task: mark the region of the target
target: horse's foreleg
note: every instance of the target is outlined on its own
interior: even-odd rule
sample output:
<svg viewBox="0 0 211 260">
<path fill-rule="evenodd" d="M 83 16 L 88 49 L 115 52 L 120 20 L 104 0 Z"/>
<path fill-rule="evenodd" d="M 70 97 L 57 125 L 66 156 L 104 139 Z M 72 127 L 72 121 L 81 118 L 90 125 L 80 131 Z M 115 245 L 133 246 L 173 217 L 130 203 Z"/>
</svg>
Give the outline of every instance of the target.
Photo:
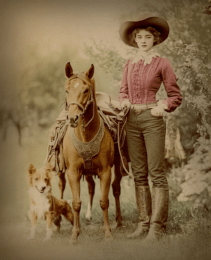
<svg viewBox="0 0 211 260">
<path fill-rule="evenodd" d="M 80 192 L 80 180 L 81 176 L 80 175 L 72 174 L 69 172 L 67 172 L 68 176 L 68 179 L 72 193 L 73 199 L 72 203 L 73 209 L 74 221 L 71 238 L 70 241 L 74 243 L 78 242 L 77 241 L 77 238 L 80 232 L 80 223 L 79 216 L 81 207 Z"/>
<path fill-rule="evenodd" d="M 119 162 L 115 160 L 115 170 L 114 168 L 115 173 L 115 177 L 112 184 L 113 194 L 114 198 L 115 196 L 116 210 L 116 217 L 117 227 L 121 226 L 122 224 L 122 218 L 121 213 L 120 200 L 121 188 L 120 184 L 122 177 L 120 170 L 120 162 Z"/>
<path fill-rule="evenodd" d="M 89 199 L 88 204 L 86 216 L 86 220 L 89 221 L 91 221 L 92 217 L 92 209 L 93 199 L 95 191 L 95 183 L 92 176 L 87 176 L 85 177 L 88 184 Z"/>
<path fill-rule="evenodd" d="M 104 223 L 103 230 L 105 234 L 105 238 L 112 238 L 110 224 L 109 225 L 108 214 L 109 201 L 108 196 L 110 187 L 111 179 L 111 169 L 110 167 L 106 170 L 108 171 L 102 172 L 104 173 L 100 175 L 100 184 L 101 192 L 100 205 L 103 211 L 103 215 Z"/>
<path fill-rule="evenodd" d="M 60 198 L 63 199 L 63 196 L 66 185 L 65 172 L 59 172 L 58 177 L 59 175 L 59 182 L 58 186 L 59 184 L 60 194 Z"/>
</svg>

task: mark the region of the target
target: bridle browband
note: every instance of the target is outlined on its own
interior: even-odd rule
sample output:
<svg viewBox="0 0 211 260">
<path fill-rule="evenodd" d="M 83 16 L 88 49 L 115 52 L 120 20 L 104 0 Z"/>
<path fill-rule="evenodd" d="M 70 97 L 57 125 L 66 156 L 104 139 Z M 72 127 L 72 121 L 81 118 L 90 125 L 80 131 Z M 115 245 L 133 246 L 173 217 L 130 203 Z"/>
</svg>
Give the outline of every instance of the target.
<svg viewBox="0 0 211 260">
<path fill-rule="evenodd" d="M 85 129 L 90 123 L 93 119 L 94 117 L 94 106 L 95 102 L 94 98 L 93 89 L 92 90 L 93 86 L 91 84 L 90 80 L 86 75 L 81 72 L 76 73 L 78 74 L 72 74 L 74 75 L 70 77 L 69 80 L 72 80 L 78 78 L 84 81 L 89 84 L 90 92 L 90 94 L 87 102 L 84 108 L 81 104 L 80 104 L 77 102 L 70 102 L 68 105 L 66 100 L 66 105 L 65 109 L 68 110 L 70 106 L 70 105 L 74 105 L 74 104 L 78 106 L 82 111 L 79 116 L 80 118 L 81 116 L 82 120 L 83 129 L 85 132 Z M 93 114 L 91 119 L 85 125 L 84 119 L 84 115 L 88 108 L 91 103 L 93 103 Z"/>
</svg>

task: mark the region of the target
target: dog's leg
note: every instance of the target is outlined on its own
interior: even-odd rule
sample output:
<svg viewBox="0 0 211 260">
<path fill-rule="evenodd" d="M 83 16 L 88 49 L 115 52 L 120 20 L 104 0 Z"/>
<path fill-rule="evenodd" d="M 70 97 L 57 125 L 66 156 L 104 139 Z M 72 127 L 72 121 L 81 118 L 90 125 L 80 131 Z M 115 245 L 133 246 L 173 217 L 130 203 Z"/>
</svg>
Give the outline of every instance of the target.
<svg viewBox="0 0 211 260">
<path fill-rule="evenodd" d="M 52 229 L 53 216 L 51 212 L 47 212 L 46 214 L 47 226 L 47 231 L 46 236 L 43 241 L 45 241 L 50 240 L 53 232 Z"/>
<path fill-rule="evenodd" d="M 59 175 L 59 181 L 58 185 L 60 190 L 60 199 L 63 199 L 64 189 L 65 191 L 66 183 L 65 172 L 59 172 L 58 177 Z M 62 219 L 61 215 L 59 215 L 54 221 L 54 223 L 57 227 L 57 231 L 61 230 L 60 229 L 60 223 Z"/>
<path fill-rule="evenodd" d="M 65 172 L 59 172 L 58 177 L 59 175 L 59 182 L 58 186 L 59 184 L 60 194 L 60 198 L 63 199 L 64 189 L 65 191 L 66 183 Z"/>
<path fill-rule="evenodd" d="M 92 176 L 85 176 L 86 180 L 88 184 L 88 188 L 89 196 L 88 206 L 86 214 L 86 219 L 89 223 L 91 221 L 92 217 L 92 209 L 93 199 L 95 191 L 95 183 Z"/>
<path fill-rule="evenodd" d="M 73 221 L 74 217 L 73 214 L 72 209 L 68 202 L 66 202 L 62 213 L 65 218 L 69 221 L 70 221 L 73 226 Z"/>
<path fill-rule="evenodd" d="M 35 235 L 36 224 L 37 220 L 37 216 L 35 212 L 29 212 L 29 216 L 31 221 L 31 231 L 29 236 L 28 239 L 33 239 Z"/>
</svg>

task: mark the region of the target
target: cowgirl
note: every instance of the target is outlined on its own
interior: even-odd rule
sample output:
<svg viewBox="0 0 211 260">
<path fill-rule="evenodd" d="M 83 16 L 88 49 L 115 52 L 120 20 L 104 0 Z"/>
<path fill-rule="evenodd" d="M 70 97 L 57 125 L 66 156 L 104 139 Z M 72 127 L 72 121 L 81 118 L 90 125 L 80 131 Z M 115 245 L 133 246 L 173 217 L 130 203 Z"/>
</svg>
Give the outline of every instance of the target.
<svg viewBox="0 0 211 260">
<path fill-rule="evenodd" d="M 182 99 L 175 75 L 168 59 L 160 57 L 158 53 L 155 51 L 154 46 L 161 43 L 168 37 L 169 31 L 168 23 L 164 20 L 158 17 L 146 17 L 135 22 L 129 21 L 124 23 L 120 28 L 120 36 L 124 43 L 135 48 L 139 48 L 136 56 L 132 59 L 127 61 L 124 69 L 119 98 L 122 107 L 129 107 L 130 111 L 126 125 L 128 151 L 134 176 L 137 207 L 139 215 L 139 221 L 138 226 L 134 233 L 127 236 L 133 238 L 140 237 L 147 233 L 146 240 L 158 240 L 165 230 L 168 214 L 169 188 L 164 170 L 165 126 L 162 115 L 164 111 L 171 112 L 175 110 L 181 103 Z M 168 97 L 167 99 L 156 101 L 156 93 L 159 89 L 163 81 Z M 148 181 L 148 172 L 153 185 L 151 194 L 150 191 Z"/>
</svg>

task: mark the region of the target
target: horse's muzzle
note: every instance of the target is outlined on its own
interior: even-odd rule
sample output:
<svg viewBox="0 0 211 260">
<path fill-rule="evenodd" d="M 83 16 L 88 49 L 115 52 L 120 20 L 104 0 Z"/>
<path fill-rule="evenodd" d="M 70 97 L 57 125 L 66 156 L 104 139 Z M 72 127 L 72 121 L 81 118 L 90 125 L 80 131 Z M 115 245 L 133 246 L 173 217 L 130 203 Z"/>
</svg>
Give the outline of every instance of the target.
<svg viewBox="0 0 211 260">
<path fill-rule="evenodd" d="M 76 128 L 78 126 L 79 116 L 77 115 L 73 116 L 69 117 L 71 116 L 67 116 L 67 120 L 70 126 L 71 127 Z"/>
</svg>

